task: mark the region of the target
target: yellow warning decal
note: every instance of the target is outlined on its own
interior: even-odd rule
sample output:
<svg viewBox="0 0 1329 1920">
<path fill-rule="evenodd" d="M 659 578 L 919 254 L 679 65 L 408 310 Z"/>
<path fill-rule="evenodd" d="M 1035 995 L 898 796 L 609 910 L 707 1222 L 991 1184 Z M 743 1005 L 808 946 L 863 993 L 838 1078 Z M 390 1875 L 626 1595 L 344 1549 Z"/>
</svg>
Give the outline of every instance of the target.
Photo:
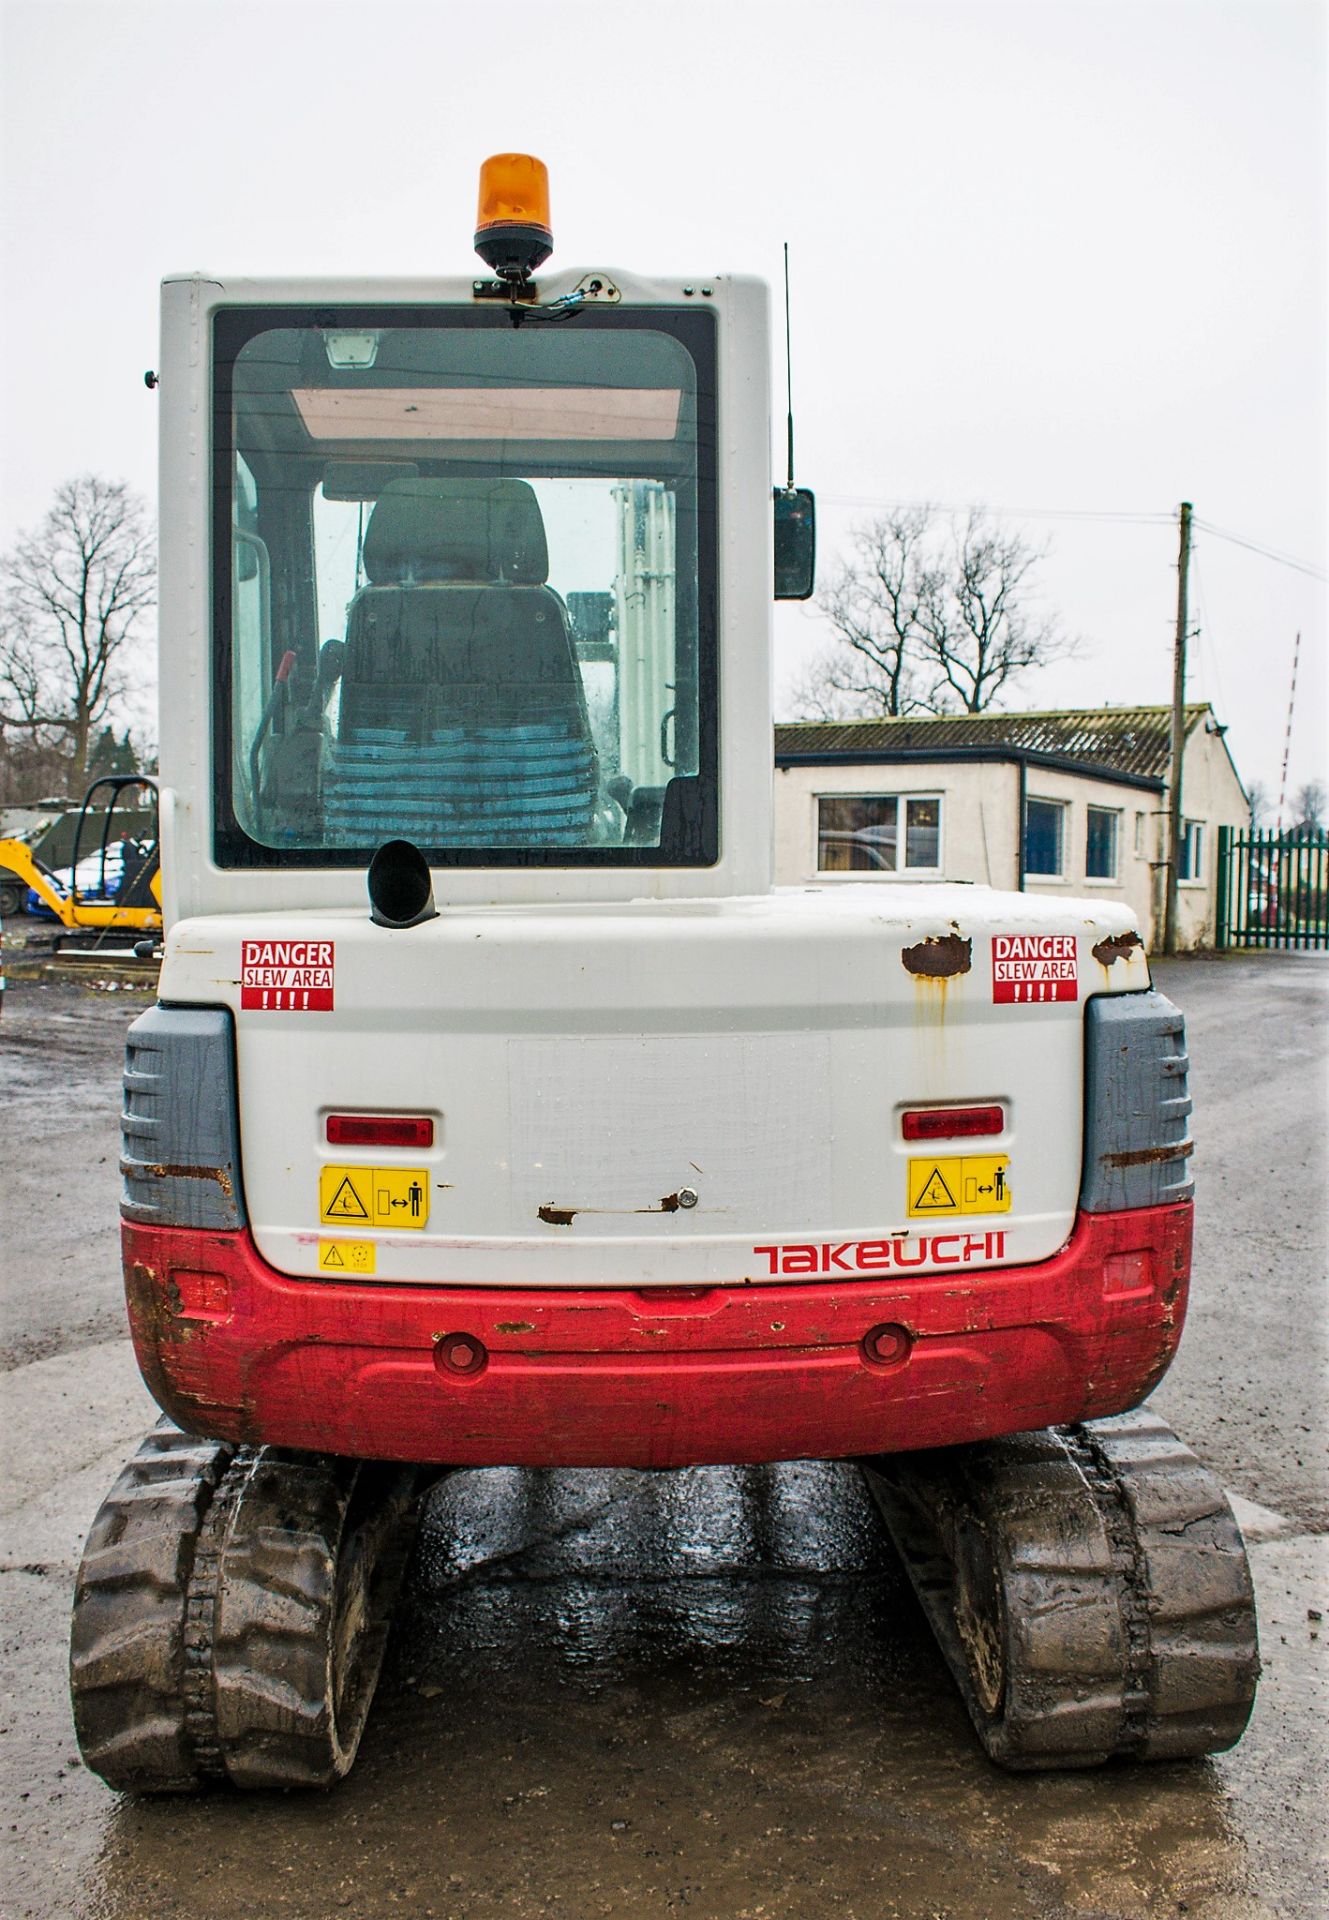
<svg viewBox="0 0 1329 1920">
<path fill-rule="evenodd" d="M 318 1243 L 318 1264 L 321 1269 L 334 1274 L 373 1275 L 376 1269 L 376 1247 L 374 1241 L 329 1240 L 321 1238 Z"/>
<path fill-rule="evenodd" d="M 910 1217 L 944 1217 L 958 1215 L 1003 1213 L 1010 1210 L 1009 1156 L 1003 1155 L 910 1158 L 908 1165 L 908 1213 Z"/>
<path fill-rule="evenodd" d="M 353 1227 L 357 1225 L 383 1229 L 422 1230 L 427 1224 L 429 1212 L 429 1172 L 427 1168 L 375 1167 L 332 1165 L 320 1169 L 319 1190 L 319 1217 L 323 1223 Z"/>
</svg>

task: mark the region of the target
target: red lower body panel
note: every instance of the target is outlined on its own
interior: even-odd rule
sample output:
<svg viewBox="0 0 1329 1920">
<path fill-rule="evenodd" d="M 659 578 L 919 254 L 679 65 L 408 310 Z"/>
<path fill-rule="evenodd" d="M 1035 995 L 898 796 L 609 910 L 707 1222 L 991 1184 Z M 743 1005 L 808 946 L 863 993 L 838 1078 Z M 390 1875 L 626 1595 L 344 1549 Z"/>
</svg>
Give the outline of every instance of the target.
<svg viewBox="0 0 1329 1920">
<path fill-rule="evenodd" d="M 361 1457 L 460 1465 L 667 1467 L 870 1454 L 958 1443 L 1119 1412 L 1138 1404 L 1166 1370 L 1180 1338 L 1189 1276 L 1192 1208 L 1187 1204 L 1079 1217 L 1069 1242 L 1054 1258 L 1034 1265 L 919 1277 L 641 1291 L 348 1284 L 289 1278 L 263 1262 L 249 1235 L 123 1225 L 124 1270 L 135 1349 L 146 1381 L 163 1409 L 185 1429 L 211 1436 Z"/>
</svg>

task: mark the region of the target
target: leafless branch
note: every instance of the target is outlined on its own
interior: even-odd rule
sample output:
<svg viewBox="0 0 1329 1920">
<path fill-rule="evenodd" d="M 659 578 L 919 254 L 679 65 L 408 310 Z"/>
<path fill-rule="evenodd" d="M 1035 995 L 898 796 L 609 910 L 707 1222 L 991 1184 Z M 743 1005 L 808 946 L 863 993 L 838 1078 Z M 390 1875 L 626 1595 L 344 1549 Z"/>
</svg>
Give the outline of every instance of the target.
<svg viewBox="0 0 1329 1920">
<path fill-rule="evenodd" d="M 835 635 L 825 655 L 807 668 L 794 693 L 803 717 L 901 716 L 913 713 L 979 712 L 991 707 L 1018 677 L 1076 650 L 1054 617 L 1037 612 L 1034 573 L 1046 550 L 1030 546 L 1019 533 L 996 528 L 978 511 L 959 524 L 942 522 L 935 510 L 925 506 L 894 512 L 853 530 L 853 552 L 817 600 Z"/>
<path fill-rule="evenodd" d="M 856 713 L 895 716 L 919 710 L 926 704 L 914 664 L 919 645 L 921 598 L 927 576 L 924 548 L 932 510 L 922 507 L 904 510 L 858 527 L 853 532 L 854 557 L 844 562 L 817 600 L 837 639 L 816 674 L 823 689 L 850 701 Z"/>
<path fill-rule="evenodd" d="M 110 722 L 142 677 L 137 647 L 145 617 L 155 603 L 155 551 L 142 502 L 123 484 L 87 474 L 61 485 L 40 528 L 23 534 L 0 562 L 0 734 L 25 736 L 36 746 L 63 748 L 71 791 L 83 785 L 94 731 Z"/>
</svg>

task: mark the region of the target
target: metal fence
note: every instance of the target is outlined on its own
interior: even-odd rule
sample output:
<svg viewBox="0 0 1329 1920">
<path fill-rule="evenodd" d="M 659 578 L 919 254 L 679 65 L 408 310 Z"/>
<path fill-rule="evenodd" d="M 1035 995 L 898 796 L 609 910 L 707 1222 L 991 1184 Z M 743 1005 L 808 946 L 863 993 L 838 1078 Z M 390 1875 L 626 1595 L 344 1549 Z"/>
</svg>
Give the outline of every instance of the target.
<svg viewBox="0 0 1329 1920">
<path fill-rule="evenodd" d="M 1301 837 L 1275 831 L 1237 831 L 1227 826 L 1219 829 L 1216 943 L 1218 947 L 1329 948 L 1329 835 Z"/>
</svg>

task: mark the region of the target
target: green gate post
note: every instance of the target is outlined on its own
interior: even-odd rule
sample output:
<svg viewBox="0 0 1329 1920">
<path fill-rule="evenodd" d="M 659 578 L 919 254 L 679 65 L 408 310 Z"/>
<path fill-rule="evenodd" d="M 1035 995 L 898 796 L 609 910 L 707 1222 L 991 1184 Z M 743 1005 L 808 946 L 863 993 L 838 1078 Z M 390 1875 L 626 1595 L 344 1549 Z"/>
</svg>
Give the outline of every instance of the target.
<svg viewBox="0 0 1329 1920">
<path fill-rule="evenodd" d="M 1227 945 L 1229 920 L 1228 899 L 1231 828 L 1223 824 L 1219 829 L 1219 853 L 1216 895 L 1216 918 L 1215 941 L 1216 950 L 1224 950 Z"/>
</svg>

